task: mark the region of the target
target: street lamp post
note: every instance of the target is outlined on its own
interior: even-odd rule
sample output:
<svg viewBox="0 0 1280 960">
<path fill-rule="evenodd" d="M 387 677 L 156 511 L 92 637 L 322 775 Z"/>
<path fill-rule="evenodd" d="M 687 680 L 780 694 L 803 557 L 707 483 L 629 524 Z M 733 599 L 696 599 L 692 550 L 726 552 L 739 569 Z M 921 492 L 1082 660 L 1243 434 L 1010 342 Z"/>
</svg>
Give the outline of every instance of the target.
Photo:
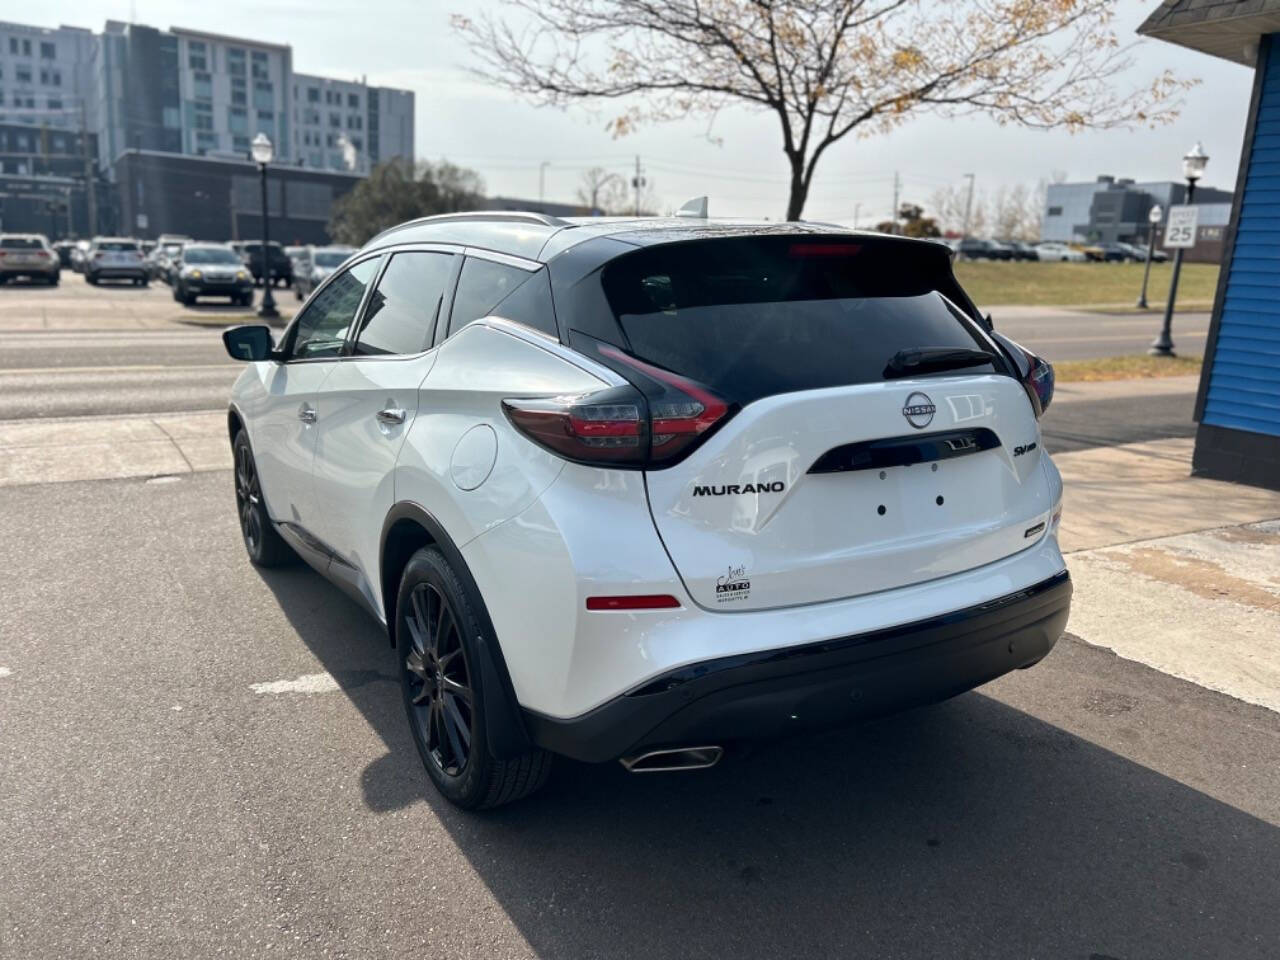
<svg viewBox="0 0 1280 960">
<path fill-rule="evenodd" d="M 1160 333 L 1148 351 L 1150 355 L 1156 356 L 1175 357 L 1174 346 L 1171 336 L 1171 325 L 1184 249 L 1180 246 L 1175 252 L 1171 282 Z M 1204 152 L 1201 145 L 1198 141 L 1183 159 L 1183 173 L 1188 185 L 1186 203 L 1192 205 L 1196 184 L 1203 174 L 1209 158 Z"/>
<path fill-rule="evenodd" d="M 251 141 L 251 156 L 258 165 L 260 172 L 262 212 L 262 270 L 264 293 L 257 315 L 263 319 L 271 320 L 279 317 L 272 291 L 271 268 L 269 254 L 269 226 L 267 180 L 267 168 L 274 156 L 273 142 L 263 132 L 259 132 Z"/>
<path fill-rule="evenodd" d="M 1149 228 L 1149 239 L 1147 255 L 1141 292 L 1136 305 L 1139 309 L 1147 309 L 1149 305 L 1147 299 L 1147 293 L 1150 271 L 1154 253 L 1154 243 L 1156 227 L 1161 221 L 1163 214 L 1162 208 L 1157 204 L 1152 207 L 1148 214 Z"/>
</svg>

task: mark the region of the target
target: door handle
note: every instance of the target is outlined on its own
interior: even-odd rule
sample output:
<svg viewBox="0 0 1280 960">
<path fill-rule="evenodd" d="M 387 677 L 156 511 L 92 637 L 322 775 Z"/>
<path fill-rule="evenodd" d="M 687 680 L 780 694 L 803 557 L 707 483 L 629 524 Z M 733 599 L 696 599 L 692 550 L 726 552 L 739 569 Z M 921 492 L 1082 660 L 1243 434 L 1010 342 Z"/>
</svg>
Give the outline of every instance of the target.
<svg viewBox="0 0 1280 960">
<path fill-rule="evenodd" d="M 316 409 L 307 405 L 303 405 L 299 410 L 297 415 L 299 420 L 304 423 L 311 424 L 316 422 L 317 414 Z"/>
<path fill-rule="evenodd" d="M 389 406 L 381 410 L 376 413 L 376 419 L 381 423 L 389 425 L 404 424 L 407 414 L 406 410 Z"/>
</svg>

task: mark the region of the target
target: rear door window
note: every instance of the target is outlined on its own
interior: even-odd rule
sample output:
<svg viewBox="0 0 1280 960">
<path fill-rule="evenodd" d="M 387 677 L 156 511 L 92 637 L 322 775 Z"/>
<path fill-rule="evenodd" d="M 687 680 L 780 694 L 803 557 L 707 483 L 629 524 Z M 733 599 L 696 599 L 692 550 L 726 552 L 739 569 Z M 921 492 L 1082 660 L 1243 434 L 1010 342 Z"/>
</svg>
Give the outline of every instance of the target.
<svg viewBox="0 0 1280 960">
<path fill-rule="evenodd" d="M 957 294 L 944 254 L 914 250 L 902 243 L 863 243 L 853 238 L 802 236 L 717 239 L 661 245 L 621 257 L 606 266 L 602 278 L 605 295 L 635 355 L 702 383 L 727 398 L 743 404 L 773 394 L 882 381 L 889 361 L 900 350 L 923 347 L 967 348 L 994 351 L 989 341 L 942 291 Z M 994 371 L 989 363 L 949 373 L 975 374 Z"/>
<path fill-rule="evenodd" d="M 515 266 L 469 256 L 464 263 L 455 293 L 448 332 L 451 335 L 471 322 L 494 314 L 506 316 L 498 307 L 534 276 L 541 274 L 546 285 L 545 269 L 534 272 Z M 538 311 L 524 309 L 522 317 L 507 317 L 514 320 L 555 335 L 555 321 L 549 311 L 545 318 L 540 317 Z"/>
<path fill-rule="evenodd" d="M 370 298 L 362 319 L 354 350 L 355 355 L 414 354 L 425 350 L 429 344 L 439 316 L 454 268 L 454 255 L 440 252 L 410 251 L 394 254 Z"/>
</svg>

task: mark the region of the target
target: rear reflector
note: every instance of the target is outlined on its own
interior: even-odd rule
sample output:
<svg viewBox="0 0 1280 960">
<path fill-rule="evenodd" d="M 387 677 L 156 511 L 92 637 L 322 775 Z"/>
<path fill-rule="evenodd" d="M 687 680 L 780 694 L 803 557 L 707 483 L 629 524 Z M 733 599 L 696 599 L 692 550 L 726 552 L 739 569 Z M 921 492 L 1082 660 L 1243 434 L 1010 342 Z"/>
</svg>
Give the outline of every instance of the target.
<svg viewBox="0 0 1280 960">
<path fill-rule="evenodd" d="M 586 609 L 594 611 L 644 610 L 678 608 L 682 604 L 672 595 L 628 595 L 626 596 L 594 596 L 586 598 Z"/>
</svg>

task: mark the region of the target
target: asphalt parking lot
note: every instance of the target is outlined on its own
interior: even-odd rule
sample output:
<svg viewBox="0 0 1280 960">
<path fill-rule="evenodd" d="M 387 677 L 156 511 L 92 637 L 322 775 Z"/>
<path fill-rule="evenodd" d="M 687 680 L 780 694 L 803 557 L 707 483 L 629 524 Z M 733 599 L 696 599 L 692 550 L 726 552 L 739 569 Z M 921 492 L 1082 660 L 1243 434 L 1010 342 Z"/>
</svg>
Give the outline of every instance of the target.
<svg viewBox="0 0 1280 960">
<path fill-rule="evenodd" d="M 410 741 L 386 637 L 363 612 L 306 567 L 260 572 L 246 562 L 227 469 L 148 478 L 0 484 L 0 950 L 2 960 L 84 957 L 469 957 L 622 958 L 749 957 L 1274 958 L 1280 949 L 1280 714 L 1161 672 L 1067 634 L 1044 662 L 941 705 L 821 737 L 756 745 L 701 773 L 632 776 L 617 767 L 558 762 L 548 787 L 524 803 L 479 815 L 457 812 L 435 796 Z M 80 278 L 67 275 L 61 301 L 41 301 L 43 314 L 0 291 L 0 421 L 37 422 L 60 395 L 104 414 L 126 407 L 174 413 L 173 399 L 225 388 L 184 384 L 184 366 L 218 365 L 216 334 L 126 307 L 81 307 Z M 1142 410 L 1101 397 L 1062 403 L 1075 442 L 1094 449 L 1121 442 L 1123 413 L 1107 424 L 1097 410 Z M 79 380 L 143 366 L 131 386 Z M 115 310 L 116 324 L 67 330 L 78 309 L 90 320 Z M 1154 412 L 1186 401 L 1182 390 L 1145 399 Z"/>
</svg>

